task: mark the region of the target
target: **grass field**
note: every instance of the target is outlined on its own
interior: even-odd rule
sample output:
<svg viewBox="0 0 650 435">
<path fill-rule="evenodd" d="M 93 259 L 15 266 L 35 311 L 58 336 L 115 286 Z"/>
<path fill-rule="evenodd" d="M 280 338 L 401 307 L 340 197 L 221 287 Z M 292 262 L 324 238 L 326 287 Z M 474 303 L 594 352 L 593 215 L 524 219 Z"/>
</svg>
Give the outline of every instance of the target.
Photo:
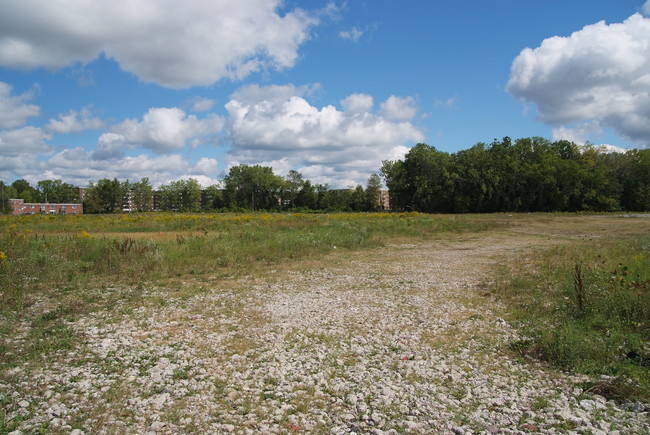
<svg viewBox="0 0 650 435">
<path fill-rule="evenodd" d="M 120 309 L 120 315 L 147 300 L 150 288 L 169 288 L 168 299 L 189 299 L 201 293 L 211 282 L 243 277 L 307 260 L 316 265 L 321 258 L 349 251 L 381 247 L 390 243 L 439 239 L 448 241 L 479 234 L 499 233 L 528 234 L 540 243 L 515 260 L 499 265 L 495 283 L 487 291 L 506 306 L 505 316 L 520 330 L 522 339 L 510 343 L 513 354 L 539 359 L 558 369 L 588 374 L 591 378 L 582 388 L 622 401 L 639 400 L 650 402 L 650 218 L 604 215 L 600 221 L 592 216 L 569 214 L 508 215 L 344 214 L 152 214 L 96 216 L 0 216 L 0 373 L 25 364 L 37 367 L 60 354 L 74 352 L 81 340 L 69 325 L 93 312 Z M 206 284 L 188 289 L 174 284 L 187 279 Z M 0 429 L 10 428 L 0 413 Z M 158 292 L 153 303 L 166 304 Z M 0 404 L 7 398 L 0 393 Z"/>
</svg>

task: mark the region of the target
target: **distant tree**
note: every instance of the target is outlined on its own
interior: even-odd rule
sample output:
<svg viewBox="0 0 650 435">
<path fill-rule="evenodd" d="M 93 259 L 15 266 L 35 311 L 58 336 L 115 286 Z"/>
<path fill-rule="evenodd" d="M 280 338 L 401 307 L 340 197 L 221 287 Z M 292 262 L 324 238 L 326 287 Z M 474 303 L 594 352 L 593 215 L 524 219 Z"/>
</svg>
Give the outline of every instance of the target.
<svg viewBox="0 0 650 435">
<path fill-rule="evenodd" d="M 23 199 L 25 203 L 32 203 L 40 201 L 40 193 L 25 180 L 23 179 L 19 179 L 14 181 L 11 185 L 16 191 L 16 198 Z"/>
<path fill-rule="evenodd" d="M 215 210 L 223 208 L 226 206 L 224 201 L 223 190 L 217 185 L 210 185 L 205 190 L 205 200 L 203 204 L 202 203 L 202 208 L 207 211 L 210 210 Z"/>
<path fill-rule="evenodd" d="M 645 211 L 650 210 L 650 149 L 643 149 L 639 150 L 631 150 L 623 154 L 618 154 L 618 163 L 613 171 L 622 188 L 621 195 L 621 204 L 626 210 L 635 211 Z"/>
<path fill-rule="evenodd" d="M 330 190 L 327 194 L 327 207 L 324 209 L 327 211 L 336 211 L 345 212 L 353 210 L 353 192 L 355 191 L 349 188 L 347 189 L 342 189 Z"/>
<path fill-rule="evenodd" d="M 314 188 L 316 196 L 316 205 L 315 209 L 321 210 L 325 210 L 329 209 L 331 194 L 330 186 L 327 184 L 315 184 Z"/>
<path fill-rule="evenodd" d="M 10 185 L 6 185 L 4 181 L 0 181 L 0 213 L 4 214 L 11 213 L 11 208 L 9 203 L 9 199 L 16 198 L 17 194 L 16 189 Z"/>
<path fill-rule="evenodd" d="M 59 179 L 55 180 L 42 180 L 37 182 L 37 189 L 40 193 L 40 197 L 41 201 L 52 203 L 79 203 L 79 193 L 77 188 L 73 184 L 65 183 Z"/>
<path fill-rule="evenodd" d="M 296 206 L 310 209 L 314 209 L 318 208 L 317 204 L 318 200 L 318 194 L 315 186 L 313 186 L 309 180 L 305 180 L 300 190 L 297 195 L 296 200 Z"/>
<path fill-rule="evenodd" d="M 375 211 L 381 208 L 380 200 L 381 190 L 381 180 L 378 174 L 372 174 L 367 181 L 367 185 L 365 190 L 366 200 L 366 206 L 365 208 L 369 211 Z"/>
<path fill-rule="evenodd" d="M 350 203 L 350 208 L 354 211 L 361 212 L 368 211 L 368 198 L 362 186 L 358 184 L 355 189 L 351 192 Z"/>
<path fill-rule="evenodd" d="M 142 212 L 151 211 L 153 208 L 153 189 L 147 177 L 144 177 L 138 182 L 130 184 L 130 191 L 132 206 L 135 211 Z"/>
<path fill-rule="evenodd" d="M 113 180 L 105 179 L 98 180 L 97 184 L 90 183 L 86 191 L 84 202 L 84 213 L 118 213 L 122 211 L 124 197 L 126 193 L 125 184 L 114 178 Z"/>
<path fill-rule="evenodd" d="M 270 167 L 263 167 L 258 165 L 252 166 L 242 164 L 231 168 L 224 180 L 226 197 L 226 201 L 229 207 L 233 207 L 246 208 L 252 210 L 265 209 L 269 210 L 278 208 L 280 195 L 285 182 L 282 177 L 276 176 Z"/>
<path fill-rule="evenodd" d="M 166 185 L 160 186 L 161 205 L 161 209 L 165 211 L 181 211 L 185 212 L 196 211 L 200 210 L 201 200 L 201 188 L 197 180 L 190 178 L 189 179 L 173 181 Z"/>
<path fill-rule="evenodd" d="M 406 184 L 404 193 L 408 199 L 407 204 L 411 209 L 427 212 L 451 212 L 451 204 L 452 186 L 450 172 L 451 160 L 447 153 L 437 151 L 434 147 L 421 143 L 415 146 L 406 154 L 404 162 L 404 170 L 406 174 Z"/>
<path fill-rule="evenodd" d="M 294 170 L 290 170 L 285 180 L 286 181 L 284 186 L 283 199 L 287 201 L 291 209 L 297 206 L 296 201 L 299 194 L 303 187 L 304 183 L 303 177 L 301 173 Z"/>
<path fill-rule="evenodd" d="M 399 211 L 405 210 L 412 207 L 411 203 L 412 195 L 410 189 L 407 171 L 402 160 L 395 161 L 383 161 L 380 172 L 389 191 L 389 199 L 392 209 Z"/>
</svg>

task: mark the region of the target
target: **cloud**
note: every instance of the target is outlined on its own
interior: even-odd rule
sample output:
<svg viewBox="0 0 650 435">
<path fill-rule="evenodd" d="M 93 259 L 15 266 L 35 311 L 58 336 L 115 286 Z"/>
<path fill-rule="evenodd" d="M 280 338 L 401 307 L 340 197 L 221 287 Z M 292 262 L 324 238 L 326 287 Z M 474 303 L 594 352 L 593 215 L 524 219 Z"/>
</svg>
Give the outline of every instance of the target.
<svg viewBox="0 0 650 435">
<path fill-rule="evenodd" d="M 45 142 L 51 137 L 40 128 L 31 126 L 27 126 L 20 129 L 10 130 L 0 130 L 0 155 L 4 156 L 15 156 L 23 154 L 42 153 L 47 153 L 51 151 L 51 146 Z"/>
<path fill-rule="evenodd" d="M 182 2 L 170 0 L 127 0 L 70 2 L 65 0 L 22 0 L 18 2 L 4 2 L 0 19 L 0 65 L 12 68 L 62 67 L 91 61 L 103 53 L 109 58 L 115 59 L 125 71 L 133 73 L 142 80 L 173 88 L 185 88 L 197 85 L 208 85 L 223 79 L 241 79 L 255 72 L 267 69 L 280 70 L 294 66 L 299 57 L 298 48 L 310 38 L 309 32 L 332 8 L 331 3 L 322 10 L 309 12 L 301 9 L 282 10 L 282 0 L 186 0 Z"/>
<path fill-rule="evenodd" d="M 98 159 L 117 158 L 121 157 L 123 148 L 141 146 L 159 153 L 166 153 L 185 147 L 191 139 L 193 147 L 212 141 L 214 136 L 222 130 L 224 123 L 222 117 L 212 114 L 200 120 L 194 115 L 188 115 L 182 110 L 178 108 L 150 108 L 140 121 L 133 119 L 126 120 L 109 128 L 109 131 L 99 137 L 94 158 Z"/>
<path fill-rule="evenodd" d="M 103 127 L 103 122 L 98 118 L 92 118 L 90 110 L 88 108 L 84 108 L 80 111 L 71 110 L 66 114 L 59 115 L 58 119 L 50 119 L 49 123 L 45 126 L 46 130 L 53 133 L 62 134 L 76 133 L 88 130 L 96 130 Z"/>
<path fill-rule="evenodd" d="M 54 154 L 46 160 L 38 159 L 32 155 L 24 155 L 12 162 L 6 167 L 0 163 L 0 173 L 7 179 L 17 178 L 12 172 L 20 171 L 20 177 L 34 184 L 39 180 L 48 179 L 60 179 L 78 186 L 86 186 L 89 180 L 96 181 L 102 178 L 137 181 L 144 177 L 148 177 L 151 183 L 157 186 L 178 179 L 196 178 L 203 187 L 219 183 L 215 177 L 217 170 L 217 160 L 209 158 L 201 158 L 196 163 L 192 163 L 179 154 L 170 154 L 152 157 L 145 154 L 124 157 L 114 160 L 94 160 L 91 153 L 80 147 L 63 150 Z"/>
<path fill-rule="evenodd" d="M 363 31 L 356 27 L 353 27 L 349 30 L 341 31 L 339 32 L 339 36 L 344 39 L 348 39 L 354 41 L 354 42 L 358 42 L 358 41 L 364 33 Z"/>
<path fill-rule="evenodd" d="M 214 100 L 207 98 L 197 97 L 190 100 L 189 102 L 191 106 L 191 112 L 205 112 L 211 110 L 214 105 Z"/>
<path fill-rule="evenodd" d="M 39 116 L 40 112 L 39 106 L 24 102 L 33 98 L 34 90 L 26 92 L 20 95 L 12 96 L 12 85 L 0 81 L 0 128 L 9 129 L 24 126 L 28 118 Z"/>
<path fill-rule="evenodd" d="M 561 126 L 553 129 L 553 141 L 566 140 L 579 144 L 585 144 L 590 136 L 602 134 L 603 129 L 595 122 L 585 122 L 573 127 L 569 127 Z"/>
<path fill-rule="evenodd" d="M 454 96 L 444 100 L 440 99 L 436 99 L 434 102 L 434 106 L 437 107 L 446 107 L 450 108 L 455 106 L 457 102 L 457 95 Z"/>
<path fill-rule="evenodd" d="M 409 97 L 403 98 L 395 96 L 390 96 L 385 102 L 381 104 L 380 113 L 388 119 L 395 121 L 410 121 L 415 117 L 418 111 L 418 105 L 416 99 L 413 97 Z"/>
<path fill-rule="evenodd" d="M 349 182 L 364 183 L 370 174 L 379 170 L 382 161 L 404 147 L 406 143 L 424 140 L 422 132 L 409 122 L 388 119 L 383 115 L 370 112 L 372 97 L 361 94 L 352 95 L 341 101 L 346 110 L 342 111 L 333 106 L 315 107 L 300 96 L 291 96 L 283 98 L 240 101 L 234 97 L 240 94 L 236 93 L 225 106 L 229 113 L 228 128 L 232 144 L 229 165 L 244 163 L 272 166 L 278 173 L 286 173 L 288 169 L 300 169 L 307 178 L 315 182 L 329 183 L 334 186 L 346 187 Z M 397 104 L 394 97 L 382 105 L 391 108 Z M 260 88 L 260 95 L 264 94 L 264 88 Z M 407 98 L 398 101 L 412 101 Z"/>
<path fill-rule="evenodd" d="M 340 101 L 341 105 L 345 111 L 353 114 L 358 113 L 363 113 L 371 111 L 374 103 L 372 96 L 365 94 L 353 94 Z"/>
<path fill-rule="evenodd" d="M 650 16 L 650 0 L 647 0 L 641 8 L 642 13 L 647 16 Z"/>
<path fill-rule="evenodd" d="M 506 90 L 516 98 L 537 104 L 539 120 L 551 125 L 558 126 L 579 122 L 591 122 L 602 128 L 611 127 L 619 134 L 631 141 L 647 145 L 650 141 L 650 20 L 636 13 L 623 22 L 608 25 L 603 22 L 587 26 L 568 37 L 553 37 L 545 40 L 535 49 L 525 48 L 513 62 Z"/>
<path fill-rule="evenodd" d="M 278 85 L 260 86 L 256 84 L 248 85 L 241 87 L 231 95 L 231 100 L 235 100 L 247 105 L 252 105 L 262 101 L 278 104 L 283 102 L 293 96 L 298 96 L 302 97 L 311 96 L 320 89 L 321 85 L 317 83 L 310 85 L 296 86 L 292 84 L 282 85 Z"/>
</svg>

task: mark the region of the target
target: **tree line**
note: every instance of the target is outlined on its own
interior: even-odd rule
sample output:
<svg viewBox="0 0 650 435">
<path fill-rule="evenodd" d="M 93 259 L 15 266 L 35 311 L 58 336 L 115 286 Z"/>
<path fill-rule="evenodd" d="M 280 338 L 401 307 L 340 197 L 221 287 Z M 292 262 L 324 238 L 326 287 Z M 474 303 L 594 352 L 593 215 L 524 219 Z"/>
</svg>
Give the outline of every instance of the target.
<svg viewBox="0 0 650 435">
<path fill-rule="evenodd" d="M 197 180 L 192 178 L 173 181 L 155 190 L 147 177 L 137 182 L 101 179 L 83 189 L 83 198 L 79 197 L 81 189 L 60 180 L 40 180 L 35 187 L 21 178 L 8 185 L 0 180 L 0 199 L 2 203 L 2 211 L 6 213 L 10 211 L 8 200 L 12 198 L 23 199 L 25 203 L 83 203 L 85 213 L 145 212 L 154 210 L 192 212 L 202 211 L 311 210 L 334 211 L 380 211 L 381 178 L 376 174 L 371 175 L 365 188 L 361 185 L 347 189 L 332 189 L 326 184 L 313 184 L 294 169 L 285 177 L 275 175 L 270 167 L 239 165 L 231 168 L 221 185 L 213 185 L 203 189 Z"/>
<path fill-rule="evenodd" d="M 624 153 L 609 152 L 592 146 L 580 146 L 564 140 L 554 142 L 538 137 L 513 140 L 506 137 L 488 144 L 479 143 L 468 149 L 450 154 L 423 143 L 415 145 L 402 160 L 384 161 L 380 172 L 390 193 L 390 205 L 393 210 L 439 213 L 583 211 L 650 211 L 650 149 L 630 150 Z M 256 165 L 239 165 L 231 168 L 221 184 L 202 188 L 196 179 L 179 180 L 164 184 L 155 192 L 147 177 L 137 182 L 102 179 L 86 187 L 83 202 L 85 213 L 113 213 L 125 211 L 215 211 L 274 210 L 373 211 L 382 209 L 380 176 L 374 173 L 368 180 L 365 188 L 360 185 L 347 189 L 332 189 L 326 184 L 313 184 L 294 169 L 285 177 L 274 174 L 272 168 Z M 59 180 L 42 180 L 34 187 L 21 178 L 8 185 L 0 180 L 0 198 L 4 213 L 8 210 L 8 198 L 22 198 L 27 202 L 80 203 L 79 188 Z"/>
<path fill-rule="evenodd" d="M 400 160 L 383 162 L 381 173 L 389 190 L 391 207 L 395 210 L 450 213 L 500 212 L 601 211 L 650 211 L 650 149 L 630 150 L 624 153 L 610 152 L 594 146 L 579 146 L 572 142 L 562 140 L 553 142 L 539 137 L 517 139 L 514 143 L 508 136 L 499 141 L 495 139 L 491 144 L 479 143 L 469 149 L 450 154 L 423 143 L 417 144 Z"/>
</svg>

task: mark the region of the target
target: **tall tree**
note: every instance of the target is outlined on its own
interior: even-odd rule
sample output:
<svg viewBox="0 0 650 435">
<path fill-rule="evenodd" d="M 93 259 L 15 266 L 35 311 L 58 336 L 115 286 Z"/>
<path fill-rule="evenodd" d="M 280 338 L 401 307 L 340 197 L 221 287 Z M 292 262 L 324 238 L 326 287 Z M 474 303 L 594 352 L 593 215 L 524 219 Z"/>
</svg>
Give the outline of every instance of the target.
<svg viewBox="0 0 650 435">
<path fill-rule="evenodd" d="M 14 187 L 10 185 L 6 185 L 3 181 L 0 180 L 0 213 L 4 214 L 11 213 L 12 210 L 9 203 L 9 199 L 17 197 L 17 193 Z"/>
<path fill-rule="evenodd" d="M 23 199 L 25 203 L 32 203 L 40 201 L 40 194 L 35 188 L 30 185 L 30 183 L 23 179 L 19 179 L 14 181 L 11 185 L 16 191 L 16 198 Z"/>
<path fill-rule="evenodd" d="M 135 211 L 142 212 L 151 211 L 153 208 L 153 189 L 147 177 L 144 177 L 138 182 L 130 184 L 130 193 L 132 206 Z"/>
<path fill-rule="evenodd" d="M 223 189 L 218 185 L 211 185 L 206 188 L 204 196 L 202 202 L 202 209 L 206 211 L 222 209 L 225 205 L 223 193 Z"/>
<path fill-rule="evenodd" d="M 79 195 L 78 190 L 73 184 L 65 183 L 59 179 L 55 180 L 46 180 L 38 181 L 37 185 L 38 190 L 40 193 L 41 201 L 52 203 L 79 203 Z"/>
<path fill-rule="evenodd" d="M 358 185 L 351 193 L 350 204 L 350 208 L 354 211 L 361 212 L 368 211 L 368 198 L 362 186 Z"/>
<path fill-rule="evenodd" d="M 281 177 L 275 175 L 270 167 L 263 167 L 258 165 L 252 166 L 242 164 L 231 168 L 224 180 L 227 202 L 230 207 L 239 207 L 252 210 L 267 209 L 274 209 L 279 207 L 279 201 L 281 190 L 285 182 Z"/>
<path fill-rule="evenodd" d="M 304 183 L 303 177 L 301 173 L 295 170 L 290 170 L 286 178 L 285 188 L 283 195 L 283 200 L 287 201 L 290 207 L 293 208 L 297 206 L 296 201 L 299 194 L 303 187 Z"/>
<path fill-rule="evenodd" d="M 197 180 L 190 178 L 186 180 L 179 180 L 173 181 L 166 185 L 160 186 L 161 205 L 161 209 L 167 211 L 182 211 L 184 212 L 199 211 L 201 203 L 201 188 Z"/>
<path fill-rule="evenodd" d="M 296 206 L 310 209 L 314 209 L 318 208 L 317 201 L 318 203 L 318 194 L 315 186 L 313 186 L 309 180 L 305 180 L 296 198 Z"/>
<path fill-rule="evenodd" d="M 121 212 L 124 204 L 125 191 L 124 184 L 115 178 L 113 180 L 105 179 L 98 180 L 97 184 L 90 183 L 86 191 L 86 195 L 84 201 L 84 213 L 117 213 Z"/>
<path fill-rule="evenodd" d="M 381 180 L 378 174 L 372 174 L 367 181 L 367 185 L 365 190 L 366 200 L 366 209 L 369 211 L 375 211 L 381 208 L 380 200 L 381 202 Z"/>
</svg>

